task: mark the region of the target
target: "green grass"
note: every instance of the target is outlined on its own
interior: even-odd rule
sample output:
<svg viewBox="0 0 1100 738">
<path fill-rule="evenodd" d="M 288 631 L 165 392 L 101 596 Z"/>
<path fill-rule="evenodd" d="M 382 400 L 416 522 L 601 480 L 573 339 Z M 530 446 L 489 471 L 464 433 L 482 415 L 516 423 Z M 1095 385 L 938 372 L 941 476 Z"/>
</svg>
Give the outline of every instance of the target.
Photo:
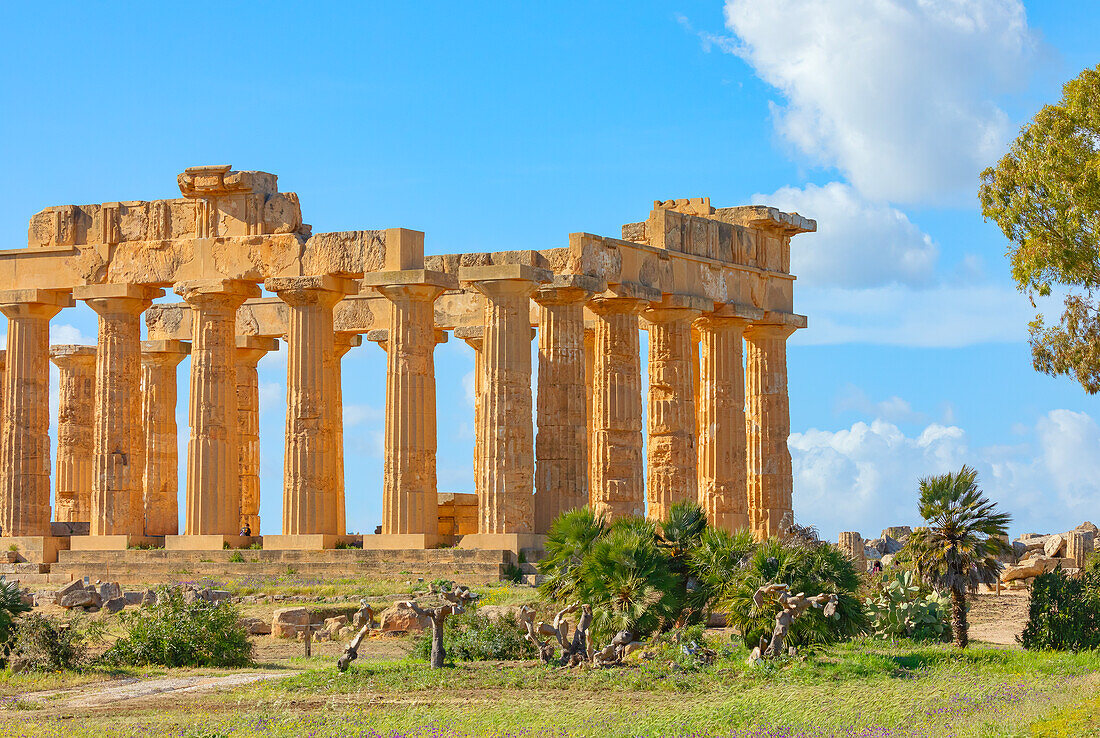
<svg viewBox="0 0 1100 738">
<path fill-rule="evenodd" d="M 95 736 L 172 733 L 185 736 L 371 736 L 370 730 L 387 735 L 522 735 L 631 736 L 688 735 L 758 736 L 762 726 L 796 736 L 863 735 L 888 736 L 1048 736 L 1095 735 L 1100 719 L 1100 653 L 1060 654 L 976 646 L 960 654 L 948 645 L 923 646 L 862 640 L 761 667 L 745 664 L 745 650 L 729 643 L 714 666 L 699 666 L 670 646 L 656 658 L 611 669 L 560 669 L 535 662 L 478 662 L 431 671 L 421 662 L 360 660 L 342 675 L 325 658 L 295 659 L 289 666 L 306 670 L 300 675 L 179 700 L 159 710 L 138 707 L 60 721 L 20 704 L 20 721 L 9 726 L 0 715 L 0 735 Z"/>
</svg>

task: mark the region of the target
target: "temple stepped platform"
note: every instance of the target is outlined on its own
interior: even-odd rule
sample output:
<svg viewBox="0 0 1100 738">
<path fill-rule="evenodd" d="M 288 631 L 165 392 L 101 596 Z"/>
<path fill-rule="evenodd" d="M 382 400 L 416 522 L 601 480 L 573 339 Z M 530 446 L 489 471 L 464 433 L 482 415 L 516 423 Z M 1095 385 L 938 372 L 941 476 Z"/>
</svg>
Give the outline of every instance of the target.
<svg viewBox="0 0 1100 738">
<path fill-rule="evenodd" d="M 535 571 L 530 564 L 521 564 L 513 551 L 445 548 L 421 550 L 380 550 L 340 549 L 320 551 L 268 550 L 226 550 L 198 551 L 153 549 L 143 550 L 60 551 L 58 563 L 47 566 L 49 574 L 38 574 L 34 578 L 48 576 L 48 583 L 62 583 L 87 576 L 92 580 L 115 581 L 126 584 L 171 583 L 207 578 L 223 581 L 291 575 L 308 579 L 313 578 L 335 581 L 350 578 L 449 578 L 470 584 L 481 584 L 504 580 L 518 566 L 527 577 Z M 30 583 L 26 575 L 14 574 L 7 577 Z M 245 558 L 242 562 L 231 558 Z"/>
</svg>

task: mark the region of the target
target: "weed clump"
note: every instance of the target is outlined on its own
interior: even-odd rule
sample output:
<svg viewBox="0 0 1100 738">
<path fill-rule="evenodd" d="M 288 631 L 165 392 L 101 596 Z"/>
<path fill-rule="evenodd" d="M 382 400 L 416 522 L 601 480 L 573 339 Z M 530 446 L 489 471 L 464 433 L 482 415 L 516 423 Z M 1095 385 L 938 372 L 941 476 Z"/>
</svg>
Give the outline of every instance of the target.
<svg viewBox="0 0 1100 738">
<path fill-rule="evenodd" d="M 163 589 L 159 592 L 156 605 L 136 611 L 122 613 L 119 618 L 125 634 L 114 643 L 102 657 L 103 662 L 114 665 L 156 665 L 168 667 L 239 667 L 251 664 L 252 644 L 240 623 L 238 609 L 227 602 L 214 603 L 199 599 L 186 603 L 180 590 Z"/>
</svg>

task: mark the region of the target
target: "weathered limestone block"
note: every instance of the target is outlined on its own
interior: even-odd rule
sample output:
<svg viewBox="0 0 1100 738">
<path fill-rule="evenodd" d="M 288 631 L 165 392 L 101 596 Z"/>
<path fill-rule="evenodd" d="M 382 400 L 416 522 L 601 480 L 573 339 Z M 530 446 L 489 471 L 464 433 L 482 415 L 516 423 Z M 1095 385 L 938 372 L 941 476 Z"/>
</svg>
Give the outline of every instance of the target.
<svg viewBox="0 0 1100 738">
<path fill-rule="evenodd" d="M 1075 530 L 1066 534 L 1066 558 L 1071 559 L 1077 568 L 1084 568 L 1087 559 L 1094 547 L 1094 535 L 1091 531 L 1083 530 Z"/>
<path fill-rule="evenodd" d="M 56 345 L 50 348 L 50 359 L 59 369 L 59 379 L 55 507 L 54 518 L 60 522 L 91 521 L 91 506 L 94 448 L 96 346 Z"/>
<path fill-rule="evenodd" d="M 856 567 L 857 571 L 864 571 L 866 567 L 866 561 L 864 541 L 858 532 L 841 532 L 839 535 L 838 547 L 851 558 Z"/>
<path fill-rule="evenodd" d="M 333 307 L 346 295 L 357 291 L 352 281 L 328 276 L 305 276 L 270 279 L 264 284 L 289 306 L 286 450 L 284 460 L 283 535 L 321 534 L 338 535 L 344 526 L 337 518 L 340 509 L 336 484 L 335 425 L 333 395 L 336 376 L 333 319 Z"/>
<path fill-rule="evenodd" d="M 188 448 L 186 491 L 185 535 L 212 535 L 237 536 L 240 515 L 239 442 L 237 428 L 235 338 L 236 311 L 246 298 L 259 296 L 260 290 L 255 284 L 233 280 L 196 280 L 178 284 L 175 289 L 191 307 L 192 336 L 189 408 L 190 437 Z"/>
<path fill-rule="evenodd" d="M 1043 546 L 1043 550 L 1046 556 L 1055 558 L 1060 557 L 1065 550 L 1066 546 L 1066 536 L 1059 534 L 1053 534 L 1045 542 Z"/>
<path fill-rule="evenodd" d="M 606 293 L 592 300 L 588 305 L 595 318 L 595 338 L 592 413 L 592 475 L 590 479 L 590 505 L 594 512 L 609 519 L 644 514 L 644 486 L 642 446 L 640 360 L 639 349 L 639 316 L 649 299 L 660 299 L 660 294 L 650 290 L 639 289 L 633 294 Z"/>
<path fill-rule="evenodd" d="M 305 626 L 310 625 L 310 616 L 307 608 L 282 608 L 274 611 L 270 631 L 271 636 L 279 638 L 296 638 L 299 633 L 304 631 Z"/>
<path fill-rule="evenodd" d="M 789 400 L 787 386 L 786 340 L 794 331 L 794 327 L 787 325 L 753 324 L 744 332 L 748 350 L 746 391 L 747 395 L 748 477 L 750 522 L 757 539 L 780 535 L 784 524 L 793 522 L 792 498 L 793 476 L 787 441 L 790 434 Z"/>
<path fill-rule="evenodd" d="M 260 466 L 259 421 L 259 398 L 257 365 L 259 360 L 270 351 L 277 350 L 278 340 L 255 336 L 238 336 L 236 340 L 236 389 L 238 424 L 240 498 L 241 503 L 239 527 L 248 526 L 253 535 L 259 535 L 260 527 L 259 509 L 260 499 L 259 470 Z"/>
<path fill-rule="evenodd" d="M 649 325 L 649 371 L 647 459 L 647 516 L 654 520 L 666 520 L 670 507 L 678 502 L 696 501 L 698 497 L 694 375 L 691 324 L 704 307 L 711 307 L 711 303 L 673 295 L 665 298 L 659 305 L 646 310 L 644 316 Z"/>
<path fill-rule="evenodd" d="M 179 527 L 178 516 L 178 450 L 176 416 L 177 394 L 177 367 L 190 350 L 189 342 L 173 340 L 157 340 L 142 342 L 142 412 L 145 441 L 145 465 L 143 478 L 145 534 L 151 536 L 177 535 Z"/>
<path fill-rule="evenodd" d="M 1039 556 L 1035 558 L 1026 560 L 1017 565 L 1004 567 L 1001 574 L 1001 582 L 1007 582 L 1032 578 L 1054 570 L 1059 564 L 1061 560 L 1044 556 Z"/>
<path fill-rule="evenodd" d="M 461 278 L 485 296 L 485 327 L 482 350 L 483 381 L 481 387 L 482 417 L 478 440 L 481 450 L 479 473 L 482 477 L 479 534 L 533 533 L 534 529 L 533 483 L 534 476 L 530 333 L 530 298 L 539 283 L 551 281 L 548 271 L 520 265 L 463 268 Z"/>
<path fill-rule="evenodd" d="M 380 618 L 379 627 L 382 632 L 418 632 L 427 628 L 430 621 L 426 618 L 421 617 L 404 603 L 397 603 L 382 612 Z"/>
<path fill-rule="evenodd" d="M 567 511 L 588 505 L 588 392 L 585 382 L 584 323 L 583 307 L 585 300 L 603 286 L 598 280 L 578 275 L 567 275 L 536 291 L 534 298 L 539 306 L 537 419 L 535 489 L 535 533 L 545 534 L 555 518 Z"/>
<path fill-rule="evenodd" d="M 71 297 L 63 292 L 42 290 L 0 290 L 0 310 L 8 319 L 6 360 L 7 366 L 2 391 L 4 412 L 0 442 L 0 531 L 5 536 L 50 536 L 50 505 L 49 372 L 49 322 L 61 309 L 72 305 Z"/>
<path fill-rule="evenodd" d="M 713 526 L 729 531 L 749 528 L 746 448 L 745 389 L 742 344 L 747 317 L 726 305 L 722 310 L 702 317 L 694 323 L 699 333 L 699 379 L 697 412 L 698 444 L 698 474 L 699 500 Z"/>
</svg>

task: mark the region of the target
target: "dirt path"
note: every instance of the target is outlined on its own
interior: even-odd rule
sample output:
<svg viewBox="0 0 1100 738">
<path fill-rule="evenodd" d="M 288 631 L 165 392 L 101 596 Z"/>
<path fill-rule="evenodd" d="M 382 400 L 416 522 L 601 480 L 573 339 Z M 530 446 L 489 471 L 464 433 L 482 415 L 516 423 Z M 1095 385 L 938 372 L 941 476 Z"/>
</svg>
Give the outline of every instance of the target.
<svg viewBox="0 0 1100 738">
<path fill-rule="evenodd" d="M 96 684 L 70 689 L 27 693 L 19 696 L 19 700 L 39 705 L 50 710 L 64 710 L 97 707 L 115 703 L 162 695 L 176 695 L 232 688 L 259 681 L 284 678 L 301 672 L 295 671 L 280 671 L 276 672 L 247 672 L 235 674 L 153 678 L 130 678 L 115 680 L 105 684 Z"/>
<path fill-rule="evenodd" d="M 971 639 L 999 645 L 1017 645 L 1016 638 L 1022 631 L 1028 617 L 1029 594 L 1027 590 L 1021 591 L 1002 590 L 1000 594 L 978 594 L 967 597 L 971 607 L 968 617 L 970 627 L 969 634 Z"/>
</svg>

